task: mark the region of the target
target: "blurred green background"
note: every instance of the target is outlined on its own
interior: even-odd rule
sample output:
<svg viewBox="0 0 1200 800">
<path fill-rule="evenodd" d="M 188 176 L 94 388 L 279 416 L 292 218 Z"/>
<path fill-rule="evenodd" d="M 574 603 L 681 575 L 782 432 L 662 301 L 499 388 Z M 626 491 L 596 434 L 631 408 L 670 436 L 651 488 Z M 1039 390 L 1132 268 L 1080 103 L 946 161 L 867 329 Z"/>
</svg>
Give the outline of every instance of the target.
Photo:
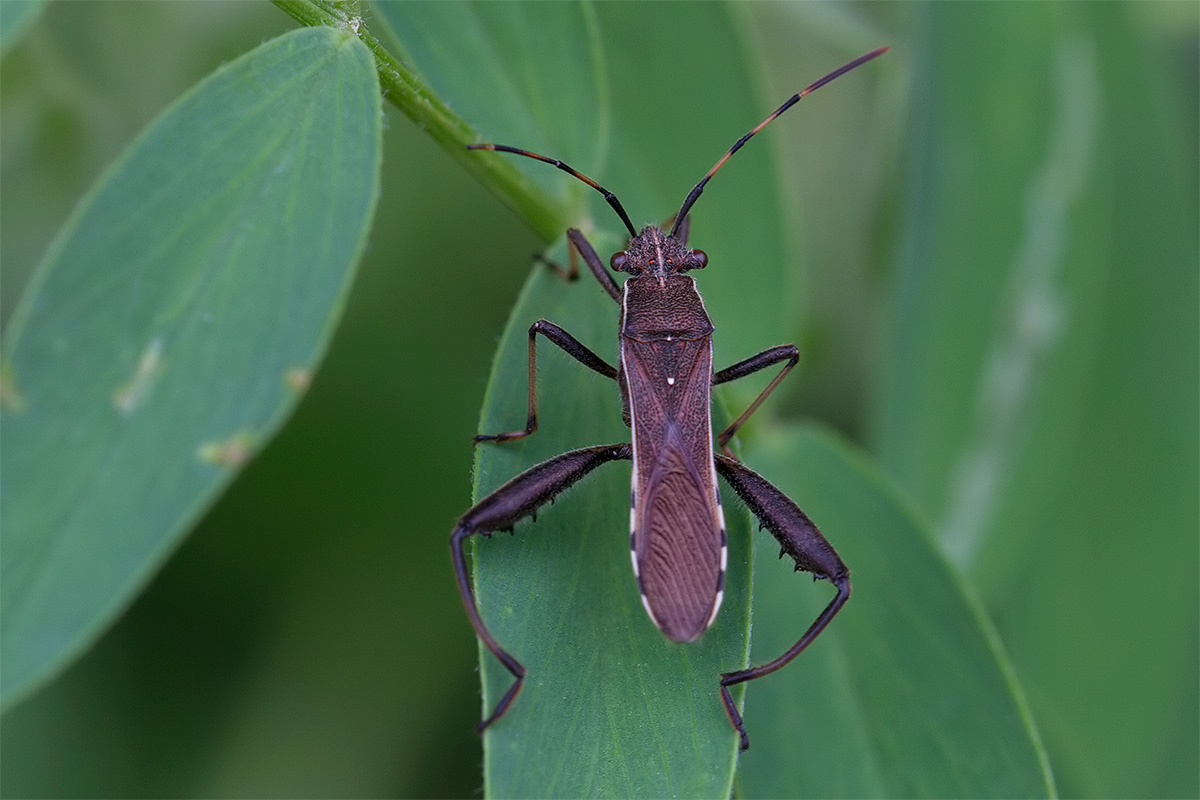
<svg viewBox="0 0 1200 800">
<path fill-rule="evenodd" d="M 810 124 L 778 127 L 772 150 L 788 153 L 779 183 L 800 226 L 791 232 L 807 285 L 795 335 L 806 355 L 802 370 L 771 402 L 789 416 L 826 420 L 876 454 L 939 532 L 992 613 L 1028 695 L 1064 796 L 1196 796 L 1197 748 L 1197 6 L 1188 2 L 1090 5 L 752 5 L 740 20 L 764 85 L 747 89 L 765 111 L 826 69 L 881 43 L 892 45 L 875 107 L 846 85 Z M 0 790 L 6 796 L 472 796 L 479 788 L 477 649 L 454 588 L 445 545 L 453 521 L 469 504 L 471 441 L 496 341 L 540 240 L 401 115 L 387 105 L 383 189 L 369 248 L 329 355 L 295 417 L 235 483 L 111 632 L 52 684 L 0 718 Z M 141 128 L 200 77 L 294 24 L 267 3 L 50 3 L 3 58 L 0 88 L 0 312 L 7 321 L 23 284 L 78 198 Z M 1013 371 L 1035 365 L 1024 405 L 1002 402 Z M 981 398 L 967 390 L 984 364 L 998 375 Z M 721 109 L 701 108 L 680 129 L 722 118 Z M 1071 332 L 1061 351 L 1045 347 L 1058 325 Z M 703 87 L 703 53 L 690 54 Z"/>
</svg>

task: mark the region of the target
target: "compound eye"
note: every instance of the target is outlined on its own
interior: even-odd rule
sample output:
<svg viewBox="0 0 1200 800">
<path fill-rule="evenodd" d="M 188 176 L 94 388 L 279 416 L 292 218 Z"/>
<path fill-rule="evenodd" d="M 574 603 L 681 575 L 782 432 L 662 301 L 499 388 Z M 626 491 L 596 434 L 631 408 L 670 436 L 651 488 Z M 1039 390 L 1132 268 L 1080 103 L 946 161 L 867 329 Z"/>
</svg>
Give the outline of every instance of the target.
<svg viewBox="0 0 1200 800">
<path fill-rule="evenodd" d="M 623 271 L 627 262 L 627 255 L 624 251 L 620 251 L 613 254 L 610 260 L 610 265 L 613 270 L 618 271 Z"/>
<path fill-rule="evenodd" d="M 705 252 L 699 249 L 695 249 L 691 251 L 691 260 L 693 264 L 692 268 L 698 269 L 702 269 L 707 266 L 708 258 Z"/>
</svg>

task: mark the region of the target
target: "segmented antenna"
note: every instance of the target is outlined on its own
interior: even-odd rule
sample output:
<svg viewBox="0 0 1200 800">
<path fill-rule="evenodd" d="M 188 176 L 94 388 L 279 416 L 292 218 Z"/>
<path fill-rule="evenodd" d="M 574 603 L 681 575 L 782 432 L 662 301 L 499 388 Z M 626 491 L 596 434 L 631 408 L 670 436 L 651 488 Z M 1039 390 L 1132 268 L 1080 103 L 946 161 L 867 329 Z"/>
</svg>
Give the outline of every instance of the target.
<svg viewBox="0 0 1200 800">
<path fill-rule="evenodd" d="M 670 235 L 674 237 L 684 219 L 710 179 L 729 159 L 736 152 L 752 137 L 805 96 L 853 69 L 887 52 L 890 48 L 885 46 L 870 52 L 842 66 L 811 84 L 793 96 L 763 121 L 736 142 L 689 193 L 675 219 Z"/>
<path fill-rule="evenodd" d="M 614 194 L 585 175 L 579 172 L 562 161 L 537 154 L 530 151 L 508 146 L 492 144 L 473 144 L 467 146 L 467 150 L 485 150 L 511 153 L 531 158 L 550 164 L 580 180 L 602 194 L 610 206 L 615 210 L 630 233 L 631 237 L 636 237 L 637 233 L 624 209 Z"/>
</svg>

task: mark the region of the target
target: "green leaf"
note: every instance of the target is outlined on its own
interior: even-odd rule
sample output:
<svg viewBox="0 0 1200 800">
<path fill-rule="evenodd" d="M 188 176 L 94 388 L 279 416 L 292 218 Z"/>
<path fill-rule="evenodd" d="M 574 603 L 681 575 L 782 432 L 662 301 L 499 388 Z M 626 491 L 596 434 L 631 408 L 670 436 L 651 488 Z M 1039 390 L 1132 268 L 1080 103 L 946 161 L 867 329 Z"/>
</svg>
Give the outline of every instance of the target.
<svg viewBox="0 0 1200 800">
<path fill-rule="evenodd" d="M 42 0 L 6 0 L 0 4 L 0 53 L 7 51 L 36 20 L 45 4 Z"/>
<path fill-rule="evenodd" d="M 2 523 L 2 693 L 6 705 L 29 691 L 87 646 L 141 588 L 209 503 L 274 432 L 301 395 L 323 350 L 363 244 L 377 193 L 381 129 L 378 84 L 369 52 L 351 36 L 330 30 L 303 30 L 276 39 L 217 71 L 161 116 L 110 169 L 74 213 L 35 276 L 5 335 L 2 391 L 5 470 L 0 488 Z"/>
<path fill-rule="evenodd" d="M 1200 746 L 1197 582 L 1199 396 L 1195 152 L 1180 147 L 1195 131 L 1181 130 L 1169 103 L 1170 76 L 1151 54 L 1139 7 L 1124 5 L 944 5 L 924 6 L 914 86 L 918 86 L 907 238 L 895 292 L 895 325 L 887 330 L 887 374 L 874 410 L 879 451 L 886 466 L 935 523 L 940 541 L 977 584 L 1024 681 L 1065 794 L 1098 796 L 1195 796 Z M 1185 38 L 1194 45 L 1196 9 Z"/>
<path fill-rule="evenodd" d="M 932 87 L 918 95 L 917 148 L 907 209 L 909 227 L 897 282 L 895 324 L 883 388 L 875 410 L 881 459 L 930 514 L 950 555 L 961 564 L 972 564 L 985 544 L 994 517 L 1001 511 L 1008 480 L 1027 471 L 1028 432 L 1045 407 L 1040 401 L 1061 385 L 1063 396 L 1078 397 L 1077 385 L 1096 355 L 1092 352 L 1100 320 L 1095 313 L 1106 272 L 1102 238 L 1088 234 L 1098 225 L 1111 190 L 1100 162 L 1101 85 L 1095 44 L 1070 25 L 1070 11 L 1036 5 L 1023 14 L 989 9 L 951 9 L 925 14 L 927 44 L 916 83 Z M 979 58 L 978 45 L 1014 53 L 1006 59 Z M 1074 423 L 1063 413 L 1060 438 L 1076 436 Z"/>
<path fill-rule="evenodd" d="M 796 500 L 821 528 L 851 570 L 853 594 L 845 607 L 816 642 L 783 670 L 748 684 L 744 717 L 752 738 L 751 748 L 742 758 L 737 781 L 746 797 L 1019 797 L 1052 795 L 1054 791 L 1044 754 L 1009 667 L 989 622 L 958 576 L 937 551 L 930 534 L 879 469 L 837 437 L 809 427 L 780 425 L 746 451 L 746 463 Z M 815 592 L 806 576 L 793 572 L 790 560 L 777 561 L 774 542 L 760 542 L 755 560 L 753 664 L 763 663 L 788 650 L 828 600 L 827 591 Z"/>
</svg>

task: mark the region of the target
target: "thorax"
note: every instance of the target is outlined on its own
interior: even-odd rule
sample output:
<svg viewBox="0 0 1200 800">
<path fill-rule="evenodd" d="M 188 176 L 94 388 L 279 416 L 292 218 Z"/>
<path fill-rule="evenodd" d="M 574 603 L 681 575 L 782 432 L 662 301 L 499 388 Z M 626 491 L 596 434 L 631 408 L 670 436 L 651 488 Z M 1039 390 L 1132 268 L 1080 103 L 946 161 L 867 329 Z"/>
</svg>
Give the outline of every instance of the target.
<svg viewBox="0 0 1200 800">
<path fill-rule="evenodd" d="M 710 337 L 714 329 L 694 280 L 690 276 L 672 275 L 660 278 L 640 274 L 624 282 L 621 321 L 621 337 L 642 342 L 659 341 L 693 341 Z"/>
</svg>

